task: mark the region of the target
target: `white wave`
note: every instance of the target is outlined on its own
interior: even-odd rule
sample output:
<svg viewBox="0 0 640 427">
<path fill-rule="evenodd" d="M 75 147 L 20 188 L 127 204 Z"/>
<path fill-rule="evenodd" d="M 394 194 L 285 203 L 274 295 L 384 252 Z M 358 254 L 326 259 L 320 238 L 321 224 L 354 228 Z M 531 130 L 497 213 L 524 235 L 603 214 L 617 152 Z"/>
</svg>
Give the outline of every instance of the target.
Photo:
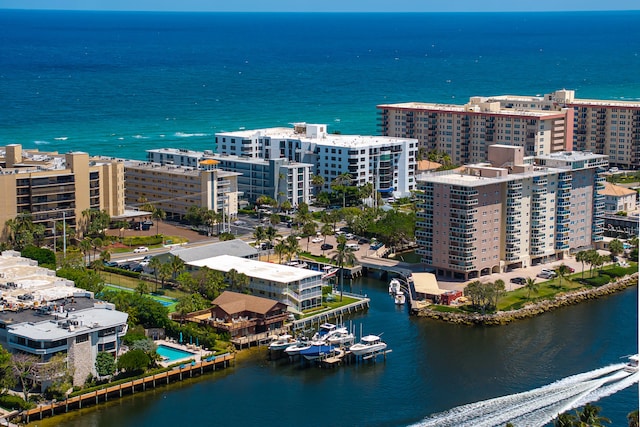
<svg viewBox="0 0 640 427">
<path fill-rule="evenodd" d="M 65 136 L 62 137 L 58 137 L 54 138 L 54 140 L 61 141 L 65 141 L 69 138 Z"/>
<path fill-rule="evenodd" d="M 133 138 L 136 139 L 149 139 L 149 137 L 141 135 L 137 134 L 139 135 L 133 135 Z"/>
<path fill-rule="evenodd" d="M 190 133 L 180 132 L 176 132 L 174 135 L 174 136 L 182 138 L 195 137 L 201 137 L 210 136 L 210 134 L 206 133 Z"/>
<path fill-rule="evenodd" d="M 432 415 L 413 425 L 421 427 L 487 427 L 502 426 L 507 422 L 511 422 L 515 425 L 542 426 L 550 422 L 559 414 L 615 393 L 630 386 L 638 381 L 639 373 L 631 374 L 623 370 L 626 364 L 616 364 L 584 373 L 571 376 L 542 387 L 529 391 L 463 405 L 444 412 Z"/>
<path fill-rule="evenodd" d="M 51 143 L 49 141 L 41 140 L 35 140 L 34 143 L 36 145 L 47 145 Z"/>
</svg>

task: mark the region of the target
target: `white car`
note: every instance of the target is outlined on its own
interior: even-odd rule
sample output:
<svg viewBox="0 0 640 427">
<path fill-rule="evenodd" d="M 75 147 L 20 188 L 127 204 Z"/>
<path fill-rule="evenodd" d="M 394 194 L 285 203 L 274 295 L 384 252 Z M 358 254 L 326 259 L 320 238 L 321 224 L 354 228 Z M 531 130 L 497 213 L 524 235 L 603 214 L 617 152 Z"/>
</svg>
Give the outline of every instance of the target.
<svg viewBox="0 0 640 427">
<path fill-rule="evenodd" d="M 316 237 L 311 240 L 312 243 L 319 243 L 323 242 L 324 239 L 320 237 Z"/>
<path fill-rule="evenodd" d="M 137 248 L 132 252 L 137 253 L 149 252 L 149 248 L 144 246 L 142 246 Z"/>
</svg>

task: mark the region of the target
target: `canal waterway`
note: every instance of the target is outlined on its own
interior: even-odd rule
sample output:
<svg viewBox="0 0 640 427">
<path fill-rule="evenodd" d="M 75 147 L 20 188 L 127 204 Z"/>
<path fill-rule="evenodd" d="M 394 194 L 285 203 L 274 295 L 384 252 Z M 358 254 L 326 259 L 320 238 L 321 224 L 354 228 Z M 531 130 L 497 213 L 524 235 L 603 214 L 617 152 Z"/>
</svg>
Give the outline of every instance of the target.
<svg viewBox="0 0 640 427">
<path fill-rule="evenodd" d="M 563 309 L 534 318 L 499 327 L 471 327 L 447 324 L 408 315 L 407 310 L 394 305 L 384 282 L 362 277 L 353 284 L 353 291 L 367 294 L 372 299 L 369 311 L 344 320 L 359 332 L 361 324 L 365 333 L 381 333 L 392 351 L 385 360 L 327 369 L 290 364 L 287 360 L 269 361 L 265 349 L 252 349 L 239 358 L 235 367 L 200 378 L 141 393 L 102 405 L 29 424 L 41 426 L 99 427 L 104 426 L 134 427 L 159 426 L 253 425 L 268 426 L 296 425 L 313 426 L 341 425 L 364 426 L 444 425 L 429 420 L 438 414 L 466 404 L 530 391 L 566 378 L 604 368 L 607 373 L 617 369 L 605 367 L 626 362 L 620 357 L 638 352 L 637 287 L 602 299 Z M 626 415 L 638 407 L 638 383 L 597 401 L 602 408 L 602 414 L 613 421 L 612 425 L 626 425 Z M 487 404 L 464 409 L 477 415 Z M 499 402 L 506 412 L 515 398 Z M 566 383 L 579 388 L 578 380 L 568 379 Z"/>
</svg>

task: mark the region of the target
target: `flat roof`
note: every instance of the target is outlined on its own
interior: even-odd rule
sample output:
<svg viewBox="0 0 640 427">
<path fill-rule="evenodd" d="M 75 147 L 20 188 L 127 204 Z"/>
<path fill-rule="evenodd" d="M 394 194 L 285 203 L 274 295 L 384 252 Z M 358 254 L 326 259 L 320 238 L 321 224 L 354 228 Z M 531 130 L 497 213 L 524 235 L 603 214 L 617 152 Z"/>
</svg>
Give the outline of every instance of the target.
<svg viewBox="0 0 640 427">
<path fill-rule="evenodd" d="M 427 103 L 419 102 L 404 102 L 406 103 L 384 104 L 377 105 L 377 108 L 385 108 L 406 109 L 432 111 L 461 113 L 470 114 L 483 114 L 507 116 L 520 116 L 546 118 L 564 117 L 564 113 L 560 111 L 555 111 L 531 109 L 507 108 L 501 108 L 495 111 L 479 110 L 473 108 L 479 108 L 481 104 L 468 103 L 464 105 L 454 104 Z"/>
<path fill-rule="evenodd" d="M 112 304 L 100 302 L 96 302 L 93 307 L 78 311 L 60 313 L 56 313 L 49 315 L 49 319 L 35 323 L 33 322 L 25 322 L 9 326 L 7 328 L 9 333 L 34 340 L 43 341 L 53 341 L 83 334 L 95 329 L 103 329 L 113 327 L 127 323 L 128 314 L 114 309 Z"/>
<path fill-rule="evenodd" d="M 316 277 L 320 280 L 323 273 L 306 269 L 266 262 L 237 257 L 229 255 L 222 255 L 213 257 L 186 263 L 186 264 L 198 267 L 206 267 L 218 271 L 227 272 L 233 269 L 250 277 L 281 283 L 290 283 Z"/>
<path fill-rule="evenodd" d="M 280 127 L 269 128 L 231 132 L 222 132 L 216 133 L 216 135 L 250 139 L 264 137 L 285 139 L 303 141 L 307 141 L 321 145 L 325 145 L 346 148 L 352 148 L 368 146 L 385 145 L 396 143 L 403 143 L 409 141 L 417 141 L 417 139 L 409 138 L 378 136 L 350 135 L 323 133 L 321 137 L 316 138 L 310 137 L 305 133 L 296 132 L 294 128 Z"/>
<path fill-rule="evenodd" d="M 219 242 L 193 247 L 177 247 L 170 250 L 171 254 L 178 257 L 187 263 L 204 260 L 223 255 L 228 255 L 242 258 L 257 255 L 258 250 L 247 243 L 239 239 L 233 239 L 227 241 Z"/>
<path fill-rule="evenodd" d="M 202 169 L 180 165 L 163 165 L 159 163 L 127 160 L 125 163 L 125 168 L 137 169 L 162 172 L 175 175 L 188 175 L 196 177 L 205 171 Z M 242 175 L 241 173 L 233 172 L 222 169 L 211 169 L 217 171 L 218 177 L 224 178 L 225 177 L 237 176 Z"/>
<path fill-rule="evenodd" d="M 445 293 L 448 291 L 445 289 L 441 289 L 439 288 L 435 274 L 429 273 L 413 273 L 412 276 L 414 284 L 414 288 L 417 293 L 432 295 L 440 295 Z"/>
</svg>

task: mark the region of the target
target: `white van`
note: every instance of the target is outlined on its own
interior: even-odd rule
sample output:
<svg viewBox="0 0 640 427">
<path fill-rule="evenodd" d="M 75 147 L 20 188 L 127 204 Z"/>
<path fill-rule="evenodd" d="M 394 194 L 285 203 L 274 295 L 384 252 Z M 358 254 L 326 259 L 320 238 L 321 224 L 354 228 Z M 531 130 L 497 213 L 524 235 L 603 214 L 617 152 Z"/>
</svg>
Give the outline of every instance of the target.
<svg viewBox="0 0 640 427">
<path fill-rule="evenodd" d="M 356 243 L 347 243 L 345 247 L 353 250 L 356 251 L 360 249 L 360 246 Z"/>
</svg>

